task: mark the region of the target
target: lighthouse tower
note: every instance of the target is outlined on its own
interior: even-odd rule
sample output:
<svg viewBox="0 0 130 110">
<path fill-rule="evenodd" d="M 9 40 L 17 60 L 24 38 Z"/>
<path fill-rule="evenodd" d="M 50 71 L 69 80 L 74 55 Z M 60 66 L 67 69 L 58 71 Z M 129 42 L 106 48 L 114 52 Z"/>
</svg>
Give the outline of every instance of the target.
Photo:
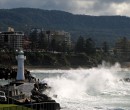
<svg viewBox="0 0 130 110">
<path fill-rule="evenodd" d="M 18 64 L 17 71 L 17 75 L 16 80 L 19 81 L 24 81 L 25 80 L 24 71 L 24 61 L 26 58 L 24 55 L 24 53 L 21 49 L 18 53 L 18 57 L 17 55 L 16 57 Z"/>
</svg>

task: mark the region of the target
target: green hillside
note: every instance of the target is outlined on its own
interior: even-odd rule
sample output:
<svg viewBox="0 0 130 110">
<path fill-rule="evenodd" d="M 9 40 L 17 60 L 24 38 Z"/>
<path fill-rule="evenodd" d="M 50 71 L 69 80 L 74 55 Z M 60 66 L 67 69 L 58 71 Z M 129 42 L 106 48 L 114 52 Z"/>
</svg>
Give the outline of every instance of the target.
<svg viewBox="0 0 130 110">
<path fill-rule="evenodd" d="M 48 30 L 48 29 L 55 30 L 63 30 L 68 31 L 71 33 L 72 37 L 72 39 L 75 39 L 81 35 L 84 37 L 91 37 L 97 41 L 99 43 L 101 43 L 103 41 L 107 41 L 110 43 L 112 43 L 117 39 L 121 37 L 125 37 L 130 38 L 130 19 L 129 17 L 121 16 L 97 16 L 79 15 L 75 15 L 67 12 L 52 10 L 45 10 L 29 8 L 17 8 L 15 9 L 0 9 L 0 30 L 4 31 L 10 26 L 15 28 L 15 30 L 29 31 L 29 29 L 37 27 L 38 28 L 42 28 Z"/>
</svg>

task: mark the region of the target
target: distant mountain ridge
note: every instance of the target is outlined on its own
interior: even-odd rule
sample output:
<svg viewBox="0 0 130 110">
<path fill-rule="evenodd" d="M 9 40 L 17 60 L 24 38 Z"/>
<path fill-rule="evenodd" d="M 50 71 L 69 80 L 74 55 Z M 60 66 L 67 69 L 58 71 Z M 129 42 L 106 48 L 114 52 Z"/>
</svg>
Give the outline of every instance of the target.
<svg viewBox="0 0 130 110">
<path fill-rule="evenodd" d="M 28 28 L 43 28 L 47 30 L 49 29 L 54 30 L 63 30 L 67 31 L 71 33 L 74 39 L 81 35 L 84 37 L 91 37 L 97 41 L 98 42 L 107 41 L 109 42 L 114 41 L 119 38 L 121 37 L 125 37 L 130 38 L 130 18 L 125 16 L 97 16 L 81 15 L 77 15 L 62 11 L 52 10 L 46 10 L 30 8 L 17 8 L 13 9 L 0 9 L 0 30 L 7 30 L 7 26 L 8 28 L 10 26 L 15 28 L 15 30 L 21 30 L 26 31 L 30 29 Z"/>
</svg>

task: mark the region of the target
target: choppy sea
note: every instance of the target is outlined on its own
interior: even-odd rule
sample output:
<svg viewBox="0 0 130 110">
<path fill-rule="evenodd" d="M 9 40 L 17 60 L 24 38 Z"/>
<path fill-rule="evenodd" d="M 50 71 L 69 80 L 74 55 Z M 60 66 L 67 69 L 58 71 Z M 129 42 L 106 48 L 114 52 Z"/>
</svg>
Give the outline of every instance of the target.
<svg viewBox="0 0 130 110">
<path fill-rule="evenodd" d="M 62 70 L 58 69 L 44 70 L 45 69 L 30 70 L 32 75 L 34 76 L 42 82 L 47 82 L 49 86 L 53 87 L 49 93 L 49 95 L 52 97 L 59 103 L 60 103 L 62 110 L 130 110 L 130 82 L 127 82 L 122 79 L 126 78 L 130 78 L 130 69 L 128 68 L 121 68 L 119 64 L 117 63 L 114 65 L 110 65 L 107 63 L 103 63 L 103 64 L 96 67 L 91 68 L 87 69 L 80 68 L 76 69 Z M 56 93 L 57 97 L 58 98 L 53 97 Z"/>
</svg>

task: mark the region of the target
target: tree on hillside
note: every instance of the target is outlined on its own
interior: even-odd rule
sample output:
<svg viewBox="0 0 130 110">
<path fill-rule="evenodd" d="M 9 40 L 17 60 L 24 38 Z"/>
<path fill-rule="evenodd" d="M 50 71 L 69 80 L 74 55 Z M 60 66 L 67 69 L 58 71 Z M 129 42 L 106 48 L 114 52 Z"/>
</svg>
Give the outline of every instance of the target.
<svg viewBox="0 0 130 110">
<path fill-rule="evenodd" d="M 104 43 L 103 41 L 102 48 L 104 53 L 108 53 L 109 49 L 108 43 L 105 41 Z"/>
<path fill-rule="evenodd" d="M 75 46 L 75 52 L 81 53 L 79 52 L 84 52 L 85 48 L 85 42 L 83 37 L 81 36 L 80 36 L 77 41 L 77 42 Z"/>
<path fill-rule="evenodd" d="M 31 46 L 32 51 L 33 50 L 37 48 L 38 40 L 38 33 L 37 29 L 34 29 L 30 34 Z"/>
<path fill-rule="evenodd" d="M 38 48 L 40 49 L 44 49 L 45 51 L 48 45 L 45 34 L 41 31 L 39 35 L 38 44 Z"/>
<path fill-rule="evenodd" d="M 126 37 L 124 37 L 121 41 L 122 45 L 122 49 L 123 53 L 126 53 L 128 49 L 128 41 Z"/>
<path fill-rule="evenodd" d="M 64 40 L 62 43 L 62 52 L 65 52 L 63 53 L 67 52 L 67 46 Z"/>
<path fill-rule="evenodd" d="M 91 38 L 87 38 L 89 39 L 86 39 L 85 50 L 85 52 L 89 55 L 94 54 L 96 52 L 95 43 Z"/>
<path fill-rule="evenodd" d="M 51 44 L 51 48 L 53 52 L 56 51 L 56 40 L 54 39 L 52 39 L 51 42 L 50 46 Z"/>
<path fill-rule="evenodd" d="M 49 51 L 50 49 L 50 41 L 51 31 L 49 29 L 47 32 L 46 30 L 47 38 L 47 45 L 48 43 L 46 50 Z"/>
</svg>

